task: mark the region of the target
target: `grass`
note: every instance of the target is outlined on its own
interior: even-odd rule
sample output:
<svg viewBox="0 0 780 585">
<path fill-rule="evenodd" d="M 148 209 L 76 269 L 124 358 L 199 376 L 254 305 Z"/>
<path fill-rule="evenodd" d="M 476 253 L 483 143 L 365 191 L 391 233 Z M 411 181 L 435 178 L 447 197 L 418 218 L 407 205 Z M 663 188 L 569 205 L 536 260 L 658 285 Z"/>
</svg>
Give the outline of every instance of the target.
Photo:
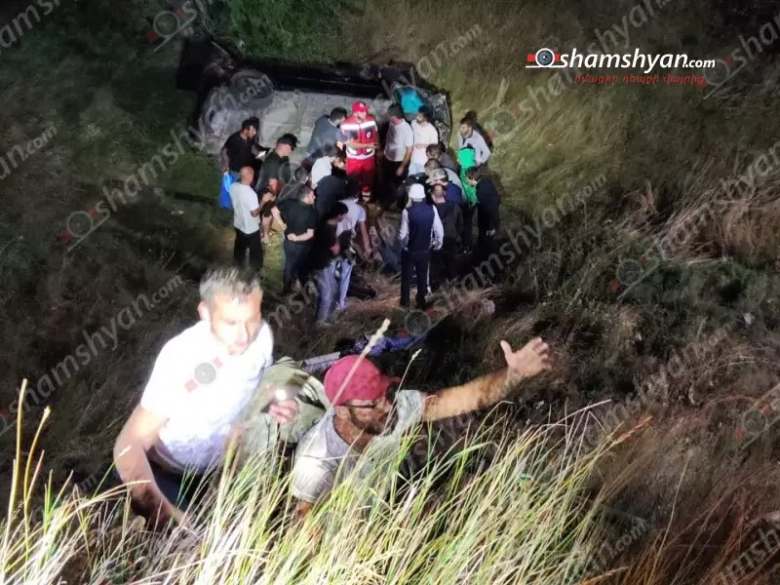
<svg viewBox="0 0 780 585">
<path fill-rule="evenodd" d="M 550 425 L 522 433 L 513 432 L 498 420 L 495 433 L 481 432 L 405 480 L 400 466 L 415 441 L 410 436 L 398 453 L 387 454 L 370 466 L 358 466 L 304 521 L 295 521 L 282 459 L 272 454 L 245 453 L 228 464 L 201 504 L 189 516 L 190 527 L 152 535 L 136 529 L 121 490 L 94 496 L 71 491 L 68 485 L 55 492 L 48 482 L 41 519 L 32 518 L 30 504 L 32 495 L 39 487 L 40 458 L 35 442 L 23 456 L 20 432 L 17 437 L 14 483 L 0 549 L 0 583 L 49 583 L 63 577 L 81 583 L 332 583 L 516 583 L 531 580 L 538 583 L 576 583 L 587 571 L 588 554 L 605 536 L 599 498 L 588 497 L 587 484 L 603 452 L 582 453 L 575 426 Z M 492 462 L 486 467 L 484 452 L 490 446 Z"/>
<path fill-rule="evenodd" d="M 528 399 L 509 410 L 516 430 L 606 399 L 621 405 L 653 382 L 636 418 L 652 416 L 648 431 L 602 460 L 595 476 L 621 479 L 603 499 L 621 512 L 647 518 L 652 527 L 623 558 L 613 558 L 602 570 L 626 568 L 597 583 L 705 583 L 751 542 L 748 528 L 754 519 L 780 507 L 777 496 L 754 479 L 778 480 L 764 465 L 776 459 L 778 443 L 770 431 L 746 450 L 735 440 L 745 408 L 778 381 L 777 173 L 765 178 L 722 213 L 705 213 L 713 188 L 742 173 L 779 135 L 772 101 L 759 77 L 774 74 L 772 62 L 762 57 L 731 81 L 726 93 L 703 101 L 701 91 L 688 87 L 568 87 L 556 98 L 549 90 L 550 73 L 524 69 L 524 54 L 543 45 L 584 46 L 627 14 L 631 5 L 499 3 L 481 9 L 468 2 L 366 2 L 361 10 L 340 12 L 343 34 L 321 35 L 338 29 L 331 3 L 288 18 L 298 5 L 285 2 L 262 6 L 235 0 L 234 20 L 215 15 L 220 31 L 253 54 L 304 60 L 433 60 L 437 47 L 480 25 L 484 32 L 435 66 L 431 80 L 451 92 L 454 119 L 473 107 L 494 135 L 497 146 L 491 165 L 502 185 L 506 226 L 537 225 L 545 210 L 601 175 L 607 184 L 583 206 L 542 231 L 541 246 L 525 251 L 512 283 L 470 293 L 496 301 L 495 315 L 475 317 L 460 309 L 438 328 L 415 377 L 421 388 L 436 388 L 500 365 L 499 337 L 517 344 L 540 333 L 556 347 L 556 375 L 529 389 Z M 102 500 L 57 498 L 64 475 L 90 476 L 108 462 L 111 445 L 162 343 L 194 320 L 194 284 L 206 263 L 230 256 L 230 232 L 207 206 L 151 194 L 119 213 L 73 255 L 64 255 L 55 238 L 68 214 L 95 204 L 102 180 L 123 178 L 149 159 L 190 114 L 191 96 L 173 91 L 177 43 L 155 54 L 143 39 L 162 3 L 137 0 L 119 5 L 87 0 L 64 7 L 14 51 L 4 51 L 0 76 L 4 148 L 57 126 L 56 139 L 0 185 L 7 204 L 0 222 L 0 255 L 2 340 L 3 406 L 12 401 L 20 372 L 34 380 L 82 341 L 82 332 L 106 324 L 125 300 L 160 287 L 189 255 L 183 294 L 129 332 L 115 351 L 103 353 L 51 397 L 54 413 L 41 437 L 54 478 L 44 506 L 51 518 L 27 538 L 18 515 L 4 557 L 14 570 L 33 571 L 51 560 L 48 575 L 89 566 L 97 584 L 100 565 L 119 567 L 118 582 L 169 571 L 159 580 L 212 583 L 214 574 L 240 579 L 258 570 L 246 557 L 230 557 L 227 548 L 272 558 L 270 575 L 314 575 L 373 583 L 387 577 L 457 580 L 458 569 L 482 578 L 564 577 L 548 570 L 549 550 L 564 556 L 569 548 L 522 523 L 528 519 L 556 533 L 560 517 L 547 524 L 527 506 L 527 491 L 506 483 L 511 463 L 501 457 L 484 477 L 495 481 L 495 493 L 480 477 L 460 476 L 462 499 L 434 514 L 439 526 L 428 524 L 429 499 L 410 499 L 414 518 L 431 541 L 418 547 L 395 502 L 365 509 L 367 520 L 335 523 L 328 544 L 343 538 L 387 547 L 384 556 L 359 547 L 309 549 L 277 525 L 243 518 L 235 501 L 242 496 L 260 516 L 286 504 L 284 483 L 263 483 L 269 494 L 223 494 L 225 505 L 213 521 L 204 517 L 198 546 L 181 551 L 175 541 L 134 534 L 122 504 L 106 517 Z M 681 8 L 672 3 L 631 33 L 631 46 L 711 57 L 727 53 L 770 16 L 762 2 L 752 2 L 741 17 L 725 6 L 696 1 Z M 305 311 L 277 337 L 279 347 L 297 356 L 330 351 L 339 335 L 357 335 L 388 315 L 398 285 L 383 281 L 382 299 L 354 305 L 335 332 L 311 336 Z M 155 186 L 214 200 L 217 169 L 199 153 L 187 153 Z M 647 278 L 629 291 L 616 280 L 625 260 L 642 263 L 654 242 L 681 233 L 685 236 Z M 685 359 L 679 375 L 658 375 L 722 329 L 728 334 L 703 360 Z M 563 500 L 554 482 L 544 484 L 554 502 L 576 522 L 590 514 Z M 508 529 L 529 539 L 503 537 L 500 495 L 520 518 Z M 269 247 L 269 289 L 279 282 L 279 244 Z M 332 512 L 339 521 L 355 503 L 347 496 Z M 565 449 L 567 444 L 526 434 L 526 440 Z M 591 424 L 607 424 L 604 407 L 592 409 Z M 433 498 L 428 475 L 418 478 L 419 493 Z M 502 453 L 520 457 L 513 439 L 502 444 Z M 266 482 L 267 462 L 247 468 Z M 324 516 L 308 525 L 314 533 L 327 528 Z M 74 518 L 95 529 L 70 532 Z M 543 107 L 523 113 L 537 94 Z M 713 524 L 701 522 L 701 510 L 712 514 Z M 466 513 L 485 513 L 479 525 Z M 477 560 L 469 544 L 488 555 Z M 561 451 L 545 453 L 563 462 Z M 604 540 L 588 541 L 599 550 Z"/>
</svg>

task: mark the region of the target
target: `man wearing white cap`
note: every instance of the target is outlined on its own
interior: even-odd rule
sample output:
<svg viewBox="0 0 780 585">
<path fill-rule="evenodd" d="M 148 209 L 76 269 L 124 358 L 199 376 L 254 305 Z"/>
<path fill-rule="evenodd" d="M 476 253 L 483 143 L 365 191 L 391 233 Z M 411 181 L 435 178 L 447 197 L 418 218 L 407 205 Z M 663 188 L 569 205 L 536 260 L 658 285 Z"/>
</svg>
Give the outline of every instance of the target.
<svg viewBox="0 0 780 585">
<path fill-rule="evenodd" d="M 438 250 L 442 248 L 444 233 L 443 226 L 436 209 L 430 202 L 426 201 L 424 186 L 414 183 L 409 189 L 409 204 L 402 213 L 399 237 L 403 249 L 401 257 L 401 306 L 408 307 L 410 303 L 410 292 L 412 272 L 412 266 L 416 272 L 417 293 L 416 298 L 417 307 L 422 310 L 427 309 L 426 296 L 428 290 L 431 249 Z"/>
</svg>

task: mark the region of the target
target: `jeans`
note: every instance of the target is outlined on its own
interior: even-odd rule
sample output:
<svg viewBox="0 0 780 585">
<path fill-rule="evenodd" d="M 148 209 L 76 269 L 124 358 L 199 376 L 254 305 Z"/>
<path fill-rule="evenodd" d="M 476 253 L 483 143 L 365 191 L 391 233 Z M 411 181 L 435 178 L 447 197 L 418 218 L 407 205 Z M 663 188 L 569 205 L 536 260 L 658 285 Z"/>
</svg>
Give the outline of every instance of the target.
<svg viewBox="0 0 780 585">
<path fill-rule="evenodd" d="M 289 292 L 296 280 L 300 280 L 301 286 L 305 284 L 307 277 L 306 266 L 311 245 L 309 242 L 293 242 L 285 238 L 283 246 L 284 256 L 283 283 L 283 288 L 285 292 Z"/>
<path fill-rule="evenodd" d="M 319 298 L 316 316 L 316 322 L 326 322 L 331 316 L 335 308 L 342 310 L 346 308 L 346 302 L 353 266 L 351 262 L 340 257 L 334 259 L 324 268 L 316 272 L 314 276 Z"/>
<path fill-rule="evenodd" d="M 416 300 L 418 307 L 423 307 L 425 304 L 429 281 L 430 251 L 416 252 L 411 252 L 404 250 L 401 256 L 401 306 L 408 306 L 410 302 L 410 295 L 412 272 L 413 267 L 416 272 L 416 283 L 417 287 Z"/>
<path fill-rule="evenodd" d="M 258 271 L 262 269 L 263 263 L 263 252 L 260 231 L 257 231 L 251 234 L 246 234 L 235 227 L 236 237 L 234 245 L 234 256 L 235 262 L 242 268 L 245 264 L 246 251 L 249 250 L 250 265 Z"/>
</svg>

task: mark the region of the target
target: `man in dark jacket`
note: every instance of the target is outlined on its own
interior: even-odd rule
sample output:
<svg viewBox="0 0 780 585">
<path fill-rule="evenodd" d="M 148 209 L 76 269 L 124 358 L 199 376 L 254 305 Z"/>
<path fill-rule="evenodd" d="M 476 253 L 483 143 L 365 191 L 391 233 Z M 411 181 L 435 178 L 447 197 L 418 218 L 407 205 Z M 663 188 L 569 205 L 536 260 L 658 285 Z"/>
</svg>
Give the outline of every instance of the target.
<svg viewBox="0 0 780 585">
<path fill-rule="evenodd" d="M 435 291 L 445 280 L 454 280 L 458 277 L 457 264 L 457 253 L 463 220 L 460 203 L 446 200 L 445 187 L 440 183 L 435 183 L 432 189 L 432 198 L 443 226 L 444 235 L 442 248 L 438 251 L 434 251 L 432 260 L 433 268 L 433 287 Z"/>
<path fill-rule="evenodd" d="M 323 115 L 316 121 L 307 150 L 307 154 L 310 160 L 314 161 L 322 155 L 323 150 L 327 145 L 336 146 L 341 138 L 341 134 L 340 125 L 347 116 L 347 112 L 345 108 L 338 107 L 333 109 L 329 115 Z"/>
<path fill-rule="evenodd" d="M 487 174 L 485 167 L 478 166 L 468 170 L 466 177 L 469 184 L 476 189 L 478 221 L 478 258 L 483 261 L 496 251 L 496 236 L 499 226 L 499 218 L 500 196 L 494 182 Z"/>
<path fill-rule="evenodd" d="M 416 270 L 416 281 L 417 287 L 416 302 L 417 308 L 423 310 L 427 309 L 426 297 L 429 285 L 429 273 L 431 249 L 438 250 L 442 247 L 444 234 L 442 224 L 435 207 L 426 201 L 424 186 L 415 183 L 409 189 L 409 205 L 402 211 L 401 224 L 399 232 L 399 238 L 403 248 L 401 263 L 401 306 L 408 307 L 410 303 L 410 294 L 412 269 Z"/>
<path fill-rule="evenodd" d="M 283 294 L 289 294 L 297 280 L 302 286 L 306 282 L 309 254 L 317 221 L 317 216 L 313 206 L 315 199 L 314 191 L 307 184 L 301 184 L 293 195 L 279 203 L 279 210 L 286 227 L 284 234 L 284 246 Z"/>
</svg>

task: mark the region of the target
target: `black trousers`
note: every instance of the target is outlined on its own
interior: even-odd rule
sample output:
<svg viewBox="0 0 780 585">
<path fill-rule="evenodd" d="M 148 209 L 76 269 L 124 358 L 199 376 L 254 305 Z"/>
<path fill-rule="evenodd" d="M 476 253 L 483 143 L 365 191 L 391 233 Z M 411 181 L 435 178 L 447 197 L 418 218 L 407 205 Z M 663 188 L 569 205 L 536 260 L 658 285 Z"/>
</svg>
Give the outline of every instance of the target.
<svg viewBox="0 0 780 585">
<path fill-rule="evenodd" d="M 432 253 L 431 264 L 431 277 L 433 289 L 437 288 L 446 281 L 456 279 L 458 275 L 457 266 L 457 243 L 455 239 L 445 237 L 443 244 L 441 249 Z"/>
<path fill-rule="evenodd" d="M 236 263 L 243 267 L 245 263 L 246 250 L 249 250 L 250 266 L 257 270 L 261 270 L 263 265 L 263 252 L 260 231 L 255 232 L 251 234 L 246 234 L 235 227 L 236 237 L 234 247 L 234 258 Z"/>
<path fill-rule="evenodd" d="M 416 281 L 417 289 L 416 300 L 418 307 L 424 306 L 428 288 L 430 261 L 431 256 L 430 251 L 418 252 L 413 252 L 403 251 L 401 257 L 401 306 L 408 306 L 410 302 L 410 294 L 412 274 L 412 268 L 416 273 Z"/>
<path fill-rule="evenodd" d="M 283 288 L 285 292 L 289 292 L 296 280 L 300 281 L 301 285 L 304 285 L 308 277 L 307 272 L 308 257 L 311 246 L 309 242 L 291 242 L 285 238 L 283 247 L 284 253 Z"/>
<path fill-rule="evenodd" d="M 406 176 L 406 173 L 399 177 L 396 173 L 401 163 L 382 159 L 382 183 L 380 191 L 381 203 L 387 209 L 397 202 L 400 191 L 401 192 L 400 188 Z"/>
<path fill-rule="evenodd" d="M 476 210 L 476 206 L 471 206 L 465 202 L 461 206 L 463 223 L 462 228 L 461 240 L 464 248 L 471 248 L 473 241 L 472 231 L 473 219 Z"/>
<path fill-rule="evenodd" d="M 499 225 L 499 209 L 498 205 L 488 205 L 480 204 L 477 206 L 478 212 L 478 259 L 485 260 L 492 254 L 497 253 L 496 240 L 496 235 Z"/>
</svg>

